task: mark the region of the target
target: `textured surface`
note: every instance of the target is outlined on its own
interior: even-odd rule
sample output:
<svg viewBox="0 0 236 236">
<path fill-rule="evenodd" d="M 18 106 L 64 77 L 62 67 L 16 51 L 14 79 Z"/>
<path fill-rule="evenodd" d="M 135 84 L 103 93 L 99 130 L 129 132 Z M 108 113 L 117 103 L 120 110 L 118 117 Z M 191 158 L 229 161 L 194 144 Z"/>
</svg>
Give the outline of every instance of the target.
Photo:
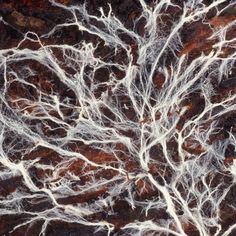
<svg viewBox="0 0 236 236">
<path fill-rule="evenodd" d="M 0 235 L 90 236 L 95 235 L 131 235 L 224 236 L 236 234 L 236 135 L 236 71 L 235 67 L 236 5 L 234 1 L 218 0 L 213 1 L 201 0 L 159 0 L 155 1 L 133 0 L 89 0 L 85 1 L 67 0 L 1 0 L 0 5 L 0 213 Z"/>
</svg>

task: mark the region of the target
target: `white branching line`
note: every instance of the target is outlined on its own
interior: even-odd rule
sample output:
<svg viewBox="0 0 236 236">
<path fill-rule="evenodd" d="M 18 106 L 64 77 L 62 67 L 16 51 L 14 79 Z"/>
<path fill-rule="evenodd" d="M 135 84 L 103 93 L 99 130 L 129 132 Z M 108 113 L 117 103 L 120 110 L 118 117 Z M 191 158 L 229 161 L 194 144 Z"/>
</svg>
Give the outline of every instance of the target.
<svg viewBox="0 0 236 236">
<path fill-rule="evenodd" d="M 228 168 L 224 164 L 224 153 L 229 144 L 236 148 L 235 133 L 231 130 L 227 139 L 210 143 L 210 138 L 220 130 L 218 126 L 220 118 L 235 111 L 236 95 L 231 93 L 224 96 L 214 103 L 211 99 L 215 93 L 213 83 L 218 84 L 233 70 L 236 57 L 235 46 L 235 39 L 226 39 L 227 32 L 235 26 L 236 20 L 213 31 L 208 40 L 216 40 L 210 53 L 200 55 L 190 62 L 185 54 L 177 58 L 175 52 L 182 47 L 181 32 L 186 25 L 203 19 L 210 10 L 219 8 L 227 0 L 216 0 L 207 6 L 200 0 L 185 0 L 182 6 L 176 5 L 170 0 L 157 0 L 151 8 L 144 0 L 139 0 L 142 12 L 134 22 L 136 27 L 141 19 L 145 20 L 142 36 L 134 29 L 127 29 L 113 12 L 112 6 L 108 3 L 108 13 L 101 7 L 99 16 L 90 14 L 87 10 L 86 4 L 79 6 L 66 6 L 51 0 L 51 4 L 70 12 L 72 17 L 42 36 L 30 31 L 24 34 L 24 38 L 16 47 L 0 50 L 0 69 L 2 76 L 0 126 L 1 124 L 0 148 L 1 180 L 21 176 L 25 189 L 19 187 L 5 198 L 0 196 L 1 215 L 25 213 L 29 216 L 26 221 L 16 226 L 13 230 L 40 220 L 44 221 L 40 235 L 46 235 L 47 226 L 51 221 L 58 220 L 92 226 L 98 230 L 107 229 L 108 235 L 115 229 L 114 225 L 105 220 L 90 222 L 86 217 L 110 209 L 111 213 L 117 197 L 124 192 L 129 192 L 125 198 L 132 208 L 142 205 L 147 218 L 150 210 L 164 209 L 170 218 L 129 222 L 121 229 L 133 235 L 151 235 L 156 232 L 162 235 L 187 235 L 188 227 L 197 230 L 201 236 L 206 236 L 215 230 L 214 235 L 229 235 L 235 227 L 235 223 L 224 231 L 221 222 L 220 206 L 236 180 L 236 167 L 235 160 Z M 71 26 L 96 38 L 97 45 L 84 41 L 78 42 L 74 45 L 62 44 L 43 44 L 44 40 L 52 37 L 58 31 Z M 50 78 L 43 78 L 51 87 L 49 93 L 31 80 L 34 76 L 42 77 L 42 73 L 27 65 L 20 68 L 16 64 L 31 61 L 43 66 L 55 77 L 56 83 L 60 83 L 74 94 L 74 98 L 63 97 L 59 91 L 53 88 Z M 182 105 L 188 96 L 197 92 L 206 101 L 200 113 L 186 120 L 180 130 L 176 127 L 188 111 L 188 107 Z M 93 203 L 87 202 L 67 204 L 60 203 L 60 199 L 98 191 L 104 187 L 107 193 Z M 61 157 L 57 164 L 42 164 L 40 153 L 33 161 L 25 158 L 40 147 L 53 151 Z M 133 187 L 139 180 L 145 183 L 140 191 L 148 191 L 147 183 L 159 192 L 159 196 L 147 201 L 137 200 L 137 192 L 133 191 Z M 169 35 L 163 31 L 165 24 L 161 17 L 168 12 L 168 7 L 177 8 L 183 12 L 176 22 L 172 22 Z M 110 156 L 112 160 L 100 162 L 95 159 L 79 152 L 79 142 Z M 36 94 L 34 98 L 10 95 L 10 89 L 15 83 L 20 84 L 26 89 L 31 88 Z M 103 50 L 98 42 L 102 42 L 117 56 L 122 52 L 122 59 L 108 61 L 105 57 L 95 57 L 96 50 Z M 23 202 L 27 200 L 33 205 L 46 201 L 52 203 L 52 208 L 42 211 L 24 211 Z M 43 186 L 38 186 L 30 173 L 32 167 L 50 173 L 39 177 Z M 109 71 L 109 80 L 101 83 L 96 80 L 96 72 L 103 67 Z M 127 171 L 123 157 L 138 163 L 135 171 Z M 231 177 L 231 183 L 220 182 L 213 187 L 214 178 L 219 175 Z M 165 77 L 161 88 L 157 89 L 153 81 L 157 73 Z M 200 154 L 190 153 L 183 146 L 189 142 L 191 148 L 201 148 Z M 37 44 L 39 48 L 34 50 L 22 47 L 26 41 Z M 121 33 L 130 38 L 136 46 L 134 53 L 131 45 L 120 37 Z M 102 170 L 116 173 L 107 179 L 99 176 Z M 231 53 L 226 57 L 221 56 L 224 47 L 231 48 Z M 45 133 L 45 129 L 55 133 L 59 130 L 64 134 L 55 136 Z M 123 79 L 111 71 L 115 68 L 124 74 Z M 12 134 L 16 136 L 9 145 L 5 139 Z M 159 145 L 159 153 L 151 154 L 152 148 Z M 102 86 L 107 89 L 99 95 L 95 94 Z M 169 54 L 173 55 L 171 61 L 162 60 Z M 170 146 L 170 142 L 176 142 L 175 153 Z M 20 150 L 21 155 L 17 161 L 13 158 Z M 152 164 L 161 171 L 151 172 Z M 65 67 L 72 69 L 76 73 L 69 73 Z M 70 168 L 80 169 L 75 174 Z M 37 125 L 30 124 L 35 120 L 39 121 Z M 73 167 L 78 160 L 81 166 Z M 0 22 L 9 25 L 1 17 Z M 86 177 L 84 185 L 79 181 Z M 132 118 L 128 117 L 127 112 L 133 114 Z M 59 126 L 52 127 L 50 122 Z M 132 131 L 132 136 L 125 134 Z M 56 51 L 60 52 L 62 56 L 58 56 Z M 70 148 L 73 143 L 76 148 Z"/>
</svg>

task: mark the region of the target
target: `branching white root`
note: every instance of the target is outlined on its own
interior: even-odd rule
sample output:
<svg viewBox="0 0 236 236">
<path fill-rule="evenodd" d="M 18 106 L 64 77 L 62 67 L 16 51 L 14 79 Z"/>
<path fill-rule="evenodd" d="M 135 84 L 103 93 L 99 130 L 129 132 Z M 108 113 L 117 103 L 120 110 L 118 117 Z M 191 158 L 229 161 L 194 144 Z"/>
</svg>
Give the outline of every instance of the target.
<svg viewBox="0 0 236 236">
<path fill-rule="evenodd" d="M 235 38 L 229 39 L 226 34 L 235 25 L 235 21 L 216 28 L 211 28 L 212 32 L 206 41 L 212 40 L 213 46 L 211 50 L 200 54 L 191 60 L 185 53 L 177 55 L 183 46 L 181 34 L 186 26 L 198 22 L 209 25 L 205 19 L 208 13 L 213 10 L 220 14 L 223 10 L 221 4 L 230 1 L 222 0 L 215 0 L 209 5 L 204 5 L 202 0 L 188 0 L 178 5 L 170 0 L 158 0 L 151 7 L 143 0 L 139 0 L 141 13 L 134 21 L 134 29 L 126 28 L 113 12 L 111 5 L 104 9 L 100 9 L 100 15 L 91 15 L 87 10 L 86 4 L 78 6 L 66 6 L 51 0 L 51 4 L 71 13 L 71 18 L 53 28 L 49 33 L 39 36 L 33 32 L 25 33 L 24 38 L 16 47 L 0 50 L 1 90 L 1 111 L 0 180 L 5 180 L 20 177 L 22 183 L 6 196 L 2 195 L 0 199 L 0 215 L 25 213 L 28 219 L 11 230 L 38 222 L 43 221 L 40 235 L 45 235 L 50 222 L 57 220 L 91 226 L 110 235 L 116 227 L 109 219 L 91 220 L 91 216 L 104 211 L 111 216 L 115 202 L 126 191 L 125 199 L 133 210 L 141 206 L 146 217 L 145 221 L 137 218 L 122 226 L 123 235 L 189 235 L 189 231 L 198 231 L 200 236 L 215 235 L 229 235 L 236 226 L 222 227 L 222 204 L 236 180 L 236 160 L 226 166 L 225 161 L 225 152 L 229 144 L 236 149 L 236 138 L 234 129 L 225 130 L 226 135 L 222 138 L 215 138 L 222 133 L 222 120 L 235 111 L 236 94 L 232 92 L 217 95 L 216 87 L 229 76 L 235 68 L 236 53 L 235 48 Z M 48 43 L 56 33 L 73 26 L 83 34 L 87 34 L 95 40 L 93 42 L 81 41 L 74 45 Z M 179 16 L 167 23 L 163 18 L 167 14 L 169 9 L 178 9 Z M 164 218 L 148 218 L 149 211 L 165 210 L 168 216 Z M 202 101 L 197 113 L 189 115 L 193 106 L 192 102 L 198 99 Z M 97 73 L 101 69 L 109 73 L 109 78 L 100 82 Z M 82 200 L 87 194 L 100 192 L 95 201 Z M 150 191 L 155 193 L 151 199 L 139 197 Z M 33 207 L 39 204 L 46 204 L 46 208 L 42 210 Z M 138 32 L 137 27 L 143 21 L 143 33 Z M 108 55 L 100 55 L 103 48 L 109 51 Z M 25 47 L 25 43 L 38 46 L 33 48 Z M 224 53 L 225 48 L 231 49 L 226 57 Z M 77 201 L 69 201 L 72 196 L 77 196 Z M 41 173 L 35 177 L 31 170 Z M 129 167 L 128 163 L 133 163 L 135 168 Z M 30 208 L 25 207 L 25 202 L 29 204 Z M 228 7 L 232 7 L 233 3 L 228 3 Z"/>
</svg>

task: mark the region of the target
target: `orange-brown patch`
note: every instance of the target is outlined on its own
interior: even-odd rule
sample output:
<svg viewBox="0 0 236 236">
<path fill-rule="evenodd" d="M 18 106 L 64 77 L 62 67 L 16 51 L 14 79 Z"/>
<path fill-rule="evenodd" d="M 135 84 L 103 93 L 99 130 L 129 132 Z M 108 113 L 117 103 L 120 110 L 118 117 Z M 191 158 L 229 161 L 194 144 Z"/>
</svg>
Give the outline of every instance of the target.
<svg viewBox="0 0 236 236">
<path fill-rule="evenodd" d="M 223 27 L 230 23 L 234 20 L 236 19 L 236 17 L 232 15 L 228 15 L 230 16 L 218 16 L 214 17 L 209 21 L 210 25 L 216 28 L 219 27 Z"/>
</svg>

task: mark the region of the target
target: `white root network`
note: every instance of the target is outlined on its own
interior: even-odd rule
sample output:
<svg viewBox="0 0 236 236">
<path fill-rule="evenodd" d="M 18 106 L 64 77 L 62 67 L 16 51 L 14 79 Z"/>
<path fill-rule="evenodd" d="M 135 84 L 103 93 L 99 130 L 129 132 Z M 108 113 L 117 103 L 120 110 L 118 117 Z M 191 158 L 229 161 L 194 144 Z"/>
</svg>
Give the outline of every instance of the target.
<svg viewBox="0 0 236 236">
<path fill-rule="evenodd" d="M 162 59 L 169 53 L 178 51 L 182 46 L 180 34 L 184 26 L 205 18 L 206 14 L 212 9 L 216 9 L 227 0 L 216 0 L 208 6 L 203 5 L 202 0 L 186 0 L 182 7 L 182 16 L 174 22 L 168 35 L 163 30 L 162 13 L 170 6 L 180 8 L 169 0 L 159 0 L 151 7 L 143 0 L 139 0 L 142 10 L 141 18 L 145 19 L 144 35 L 138 34 L 135 29 L 128 29 L 114 14 L 110 4 L 108 12 L 101 8 L 100 16 L 90 15 L 86 9 L 86 5 L 76 6 L 65 6 L 52 0 L 51 4 L 72 13 L 71 19 L 55 27 L 49 32 L 39 37 L 35 32 L 27 32 L 17 47 L 0 50 L 0 67 L 3 84 L 1 88 L 0 141 L 0 160 L 1 166 L 0 179 L 3 180 L 18 176 L 23 178 L 24 187 L 18 188 L 6 197 L 0 196 L 0 215 L 25 213 L 29 216 L 27 221 L 19 224 L 12 230 L 28 225 L 32 225 L 38 221 L 44 221 L 40 235 L 46 235 L 47 225 L 56 220 L 71 222 L 94 227 L 98 230 L 106 230 L 108 235 L 114 230 L 115 226 L 105 220 L 90 222 L 86 217 L 113 207 L 115 197 L 124 191 L 128 191 L 127 201 L 133 209 L 141 205 L 147 217 L 150 210 L 164 209 L 169 214 L 169 219 L 155 219 L 143 221 L 134 221 L 126 224 L 122 229 L 125 235 L 186 235 L 186 225 L 191 225 L 198 231 L 200 236 L 215 235 L 229 235 L 236 227 L 236 223 L 223 230 L 219 208 L 236 179 L 236 161 L 227 168 L 224 164 L 224 153 L 229 143 L 236 149 L 236 138 L 233 130 L 225 140 L 209 142 L 210 137 L 220 132 L 218 124 L 221 117 L 235 110 L 236 94 L 231 93 L 214 103 L 210 99 L 215 92 L 212 83 L 220 83 L 223 77 L 229 75 L 236 61 L 235 39 L 226 40 L 226 32 L 235 25 L 235 21 L 214 31 L 211 38 L 217 41 L 210 53 L 200 55 L 189 63 L 186 54 L 179 57 L 174 54 L 170 63 Z M 76 26 L 78 31 L 89 34 L 100 39 L 116 54 L 123 50 L 125 63 L 114 62 L 94 55 L 99 46 L 85 41 L 79 42 L 75 45 L 61 44 L 42 44 L 43 40 L 53 37 L 54 33 L 71 26 Z M 34 61 L 44 66 L 65 86 L 74 93 L 78 102 L 74 106 L 68 98 L 63 98 L 58 91 L 52 91 L 48 94 L 29 80 L 30 76 L 36 76 L 38 71 L 24 65 L 20 70 L 11 65 L 29 60 Z M 199 92 L 206 103 L 203 110 L 197 115 L 186 121 L 181 129 L 176 128 L 181 116 L 185 114 L 188 108 L 181 105 L 188 95 Z M 115 163 L 99 163 L 76 150 L 70 149 L 66 144 L 81 142 L 114 157 Z M 59 199 L 84 193 L 95 192 L 103 187 L 107 187 L 107 194 L 92 203 L 62 204 Z M 139 202 L 132 190 L 132 184 L 141 180 L 147 183 L 160 193 L 159 197 Z M 40 163 L 40 156 L 33 160 L 23 158 L 39 147 L 43 147 L 52 150 L 60 156 L 60 162 L 55 165 Z M 27 121 L 35 119 L 54 122 L 65 132 L 65 136 L 49 137 L 44 134 L 40 125 L 35 129 Z M 9 87 L 14 81 L 37 90 L 37 98 L 9 97 L 8 92 Z M 94 80 L 95 72 L 101 68 L 107 68 L 110 72 L 109 81 L 103 82 L 103 86 L 109 88 L 98 97 L 94 93 L 100 85 Z M 54 171 L 52 175 L 45 175 L 41 180 L 44 186 L 40 187 L 33 180 L 28 170 L 33 166 L 38 169 Z M 42 211 L 25 210 L 22 204 L 24 200 L 35 202 L 50 202 L 52 207 Z M 60 175 L 77 160 L 83 161 L 85 170 L 89 165 L 91 170 L 77 175 L 68 171 L 65 175 Z M 141 165 L 138 172 L 128 172 L 125 168 L 125 164 L 119 154 L 122 153 Z M 166 80 L 160 89 L 156 89 L 152 81 L 156 72 L 163 74 Z M 119 37 L 120 31 L 129 37 L 137 44 L 136 59 L 130 45 Z M 231 176 L 231 183 L 219 182 L 216 186 L 210 184 L 218 174 Z M 102 170 L 114 171 L 118 174 L 109 179 L 96 178 L 96 174 Z M 189 153 L 182 147 L 190 140 L 193 149 L 199 146 L 204 150 L 200 154 Z M 178 161 L 174 159 L 168 144 L 173 140 L 177 143 Z M 35 50 L 21 47 L 25 41 L 37 43 L 41 46 Z M 21 142 L 16 138 L 5 148 L 5 136 L 13 134 L 21 138 Z M 155 160 L 150 153 L 151 149 L 158 144 L 163 154 L 156 153 Z M 124 78 L 118 79 L 116 74 L 112 72 L 111 67 L 115 67 L 125 74 Z M 164 169 L 154 175 L 150 170 L 151 163 Z M 222 57 L 222 51 L 224 47 L 232 48 L 232 53 L 226 57 Z M 23 156 L 17 161 L 10 157 L 16 149 Z M 80 178 L 87 175 L 91 179 L 83 185 L 79 183 Z M 131 109 L 135 115 L 135 119 L 130 119 L 124 114 Z M 129 104 L 123 104 L 118 100 L 123 96 L 128 96 Z M 68 115 L 64 113 L 62 108 L 73 109 L 73 114 Z M 73 74 L 67 72 L 63 63 L 77 72 Z M 106 107 L 115 118 L 109 117 L 103 112 Z M 171 174 L 168 181 L 164 175 L 168 168 Z M 62 60 L 55 54 L 56 49 L 64 56 Z M 134 137 L 126 136 L 124 132 L 132 132 Z M 216 77 L 214 82 L 209 78 L 209 74 Z M 71 186 L 74 181 L 78 184 L 76 189 Z M 164 161 L 158 159 L 158 155 L 163 155 Z M 126 148 L 119 151 L 119 144 Z M 90 72 L 85 71 L 87 67 L 92 68 Z M 74 117 L 73 123 L 68 121 Z M 92 82 L 90 87 L 87 82 Z M 180 209 L 182 214 L 177 214 Z M 157 175 L 162 179 L 161 183 Z"/>
</svg>

